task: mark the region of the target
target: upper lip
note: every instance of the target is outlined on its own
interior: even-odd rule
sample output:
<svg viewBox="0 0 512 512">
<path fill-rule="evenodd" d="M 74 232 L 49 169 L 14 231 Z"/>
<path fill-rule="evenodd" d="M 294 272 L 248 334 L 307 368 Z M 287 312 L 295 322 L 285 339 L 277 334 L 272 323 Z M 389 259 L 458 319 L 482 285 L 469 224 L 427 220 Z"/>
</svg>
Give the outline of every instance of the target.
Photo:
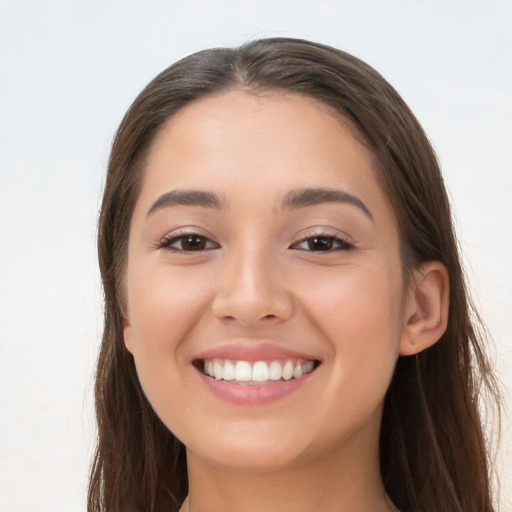
<svg viewBox="0 0 512 512">
<path fill-rule="evenodd" d="M 301 352 L 291 350 L 282 346 L 269 343 L 250 341 L 252 342 L 238 342 L 219 346 L 203 351 L 194 358 L 195 360 L 218 359 L 240 360 L 247 361 L 278 360 L 289 360 L 293 359 L 297 360 L 301 359 L 306 360 L 318 360 L 318 358 Z"/>
</svg>

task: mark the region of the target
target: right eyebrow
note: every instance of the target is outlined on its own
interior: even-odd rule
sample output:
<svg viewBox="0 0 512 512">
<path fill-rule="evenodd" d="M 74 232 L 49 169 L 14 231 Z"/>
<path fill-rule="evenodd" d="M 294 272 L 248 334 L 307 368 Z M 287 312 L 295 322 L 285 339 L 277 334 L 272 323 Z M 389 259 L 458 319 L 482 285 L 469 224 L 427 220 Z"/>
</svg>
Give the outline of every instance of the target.
<svg viewBox="0 0 512 512">
<path fill-rule="evenodd" d="M 210 208 L 220 210 L 227 208 L 227 201 L 221 198 L 217 195 L 209 192 L 194 190 L 172 190 L 160 196 L 153 204 L 148 211 L 146 217 L 147 217 L 164 208 L 175 206 L 196 206 L 204 208 Z"/>
</svg>

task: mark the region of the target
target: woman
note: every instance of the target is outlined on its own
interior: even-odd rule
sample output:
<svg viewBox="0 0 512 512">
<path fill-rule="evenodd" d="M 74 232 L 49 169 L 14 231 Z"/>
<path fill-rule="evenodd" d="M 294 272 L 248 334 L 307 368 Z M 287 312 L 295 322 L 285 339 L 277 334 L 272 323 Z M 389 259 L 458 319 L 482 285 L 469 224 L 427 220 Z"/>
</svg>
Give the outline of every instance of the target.
<svg viewBox="0 0 512 512">
<path fill-rule="evenodd" d="M 416 119 L 391 86 L 369 66 L 342 51 L 302 40 L 266 39 L 234 49 L 212 49 L 187 57 L 158 75 L 135 100 L 120 126 L 112 150 L 99 225 L 99 254 L 105 297 L 105 327 L 97 371 L 96 396 L 99 442 L 91 474 L 88 509 L 92 511 L 332 511 L 494 511 L 488 456 L 480 415 L 482 388 L 498 403 L 495 381 L 483 352 L 480 324 L 466 292 L 444 186 L 433 150 Z"/>
</svg>

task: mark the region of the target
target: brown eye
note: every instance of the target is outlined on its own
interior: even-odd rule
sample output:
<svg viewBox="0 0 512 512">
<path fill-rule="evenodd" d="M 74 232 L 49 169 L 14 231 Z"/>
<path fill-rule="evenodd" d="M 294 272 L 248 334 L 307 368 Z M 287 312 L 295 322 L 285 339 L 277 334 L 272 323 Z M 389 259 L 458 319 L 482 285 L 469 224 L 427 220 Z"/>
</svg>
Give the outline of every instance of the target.
<svg viewBox="0 0 512 512">
<path fill-rule="evenodd" d="M 308 249 L 312 251 L 327 251 L 332 249 L 334 244 L 334 238 L 330 237 L 314 237 L 308 239 L 307 242 Z"/>
<path fill-rule="evenodd" d="M 196 235 L 189 235 L 191 236 L 186 236 L 181 239 L 181 248 L 186 251 L 200 251 L 206 249 L 206 238 L 202 236 Z"/>
<path fill-rule="evenodd" d="M 354 247 L 351 243 L 341 238 L 333 236 L 326 236 L 318 235 L 304 239 L 291 246 L 292 249 L 315 252 L 330 252 L 353 249 Z"/>
<path fill-rule="evenodd" d="M 206 237 L 202 235 L 192 233 L 183 235 L 173 236 L 162 241 L 158 248 L 176 252 L 198 252 L 218 248 L 219 246 Z"/>
</svg>

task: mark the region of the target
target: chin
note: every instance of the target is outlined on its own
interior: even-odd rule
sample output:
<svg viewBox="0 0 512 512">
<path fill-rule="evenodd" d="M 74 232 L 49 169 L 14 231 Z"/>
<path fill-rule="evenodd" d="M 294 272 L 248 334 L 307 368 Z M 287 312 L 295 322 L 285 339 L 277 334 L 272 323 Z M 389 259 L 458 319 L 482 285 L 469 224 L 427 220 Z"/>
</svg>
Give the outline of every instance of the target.
<svg viewBox="0 0 512 512">
<path fill-rule="evenodd" d="M 264 472 L 273 471 L 293 466 L 304 459 L 308 444 L 304 438 L 294 436 L 290 431 L 280 429 L 277 433 L 260 425 L 258 429 L 246 429 L 233 427 L 223 428 L 221 435 L 212 435 L 211 442 L 205 442 L 204 436 L 201 440 L 183 439 L 189 456 L 193 455 L 214 465 L 229 470 L 229 469 L 246 472 Z M 283 435 L 284 431 L 288 435 Z"/>
<path fill-rule="evenodd" d="M 221 453 L 217 452 L 209 456 L 205 454 L 211 464 L 226 470 L 234 470 L 238 472 L 257 473 L 273 472 L 293 467 L 298 464 L 301 458 L 299 454 L 293 454 L 288 451 L 280 449 L 271 450 L 254 447 L 254 449 L 229 449 Z"/>
</svg>

